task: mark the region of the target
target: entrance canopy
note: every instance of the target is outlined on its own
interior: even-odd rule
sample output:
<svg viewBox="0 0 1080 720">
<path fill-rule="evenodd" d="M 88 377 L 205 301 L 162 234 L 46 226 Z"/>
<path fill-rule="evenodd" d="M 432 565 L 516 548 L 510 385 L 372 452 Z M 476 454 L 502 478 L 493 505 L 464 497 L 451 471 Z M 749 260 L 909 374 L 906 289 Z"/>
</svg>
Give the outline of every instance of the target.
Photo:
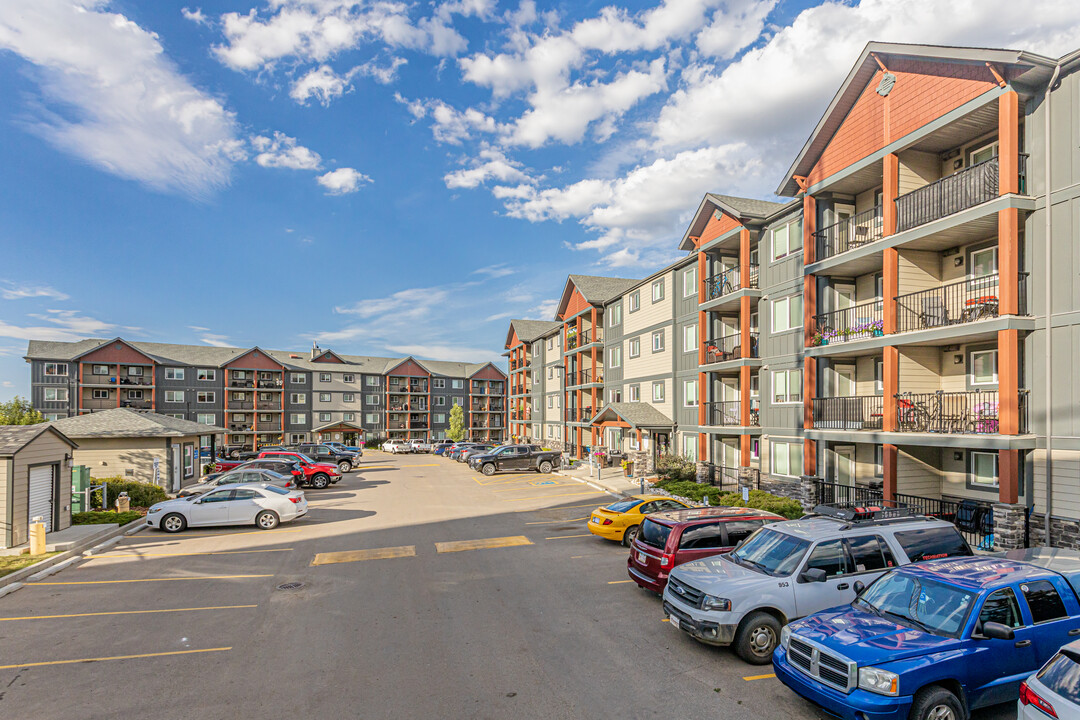
<svg viewBox="0 0 1080 720">
<path fill-rule="evenodd" d="M 589 423 L 594 427 L 617 427 L 630 429 L 665 430 L 671 430 L 673 425 L 672 420 L 649 403 L 633 402 L 631 403 L 608 403 Z"/>
</svg>

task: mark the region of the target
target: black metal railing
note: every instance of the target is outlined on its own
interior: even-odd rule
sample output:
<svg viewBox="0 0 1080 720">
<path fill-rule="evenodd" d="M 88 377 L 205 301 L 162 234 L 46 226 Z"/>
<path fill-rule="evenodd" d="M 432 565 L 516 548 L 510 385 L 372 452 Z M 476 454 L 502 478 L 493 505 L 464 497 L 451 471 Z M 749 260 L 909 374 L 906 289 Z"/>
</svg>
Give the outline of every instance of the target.
<svg viewBox="0 0 1080 720">
<path fill-rule="evenodd" d="M 581 340 L 579 345 L 584 346 L 594 342 L 603 342 L 603 328 L 597 327 L 583 330 L 580 336 Z"/>
<path fill-rule="evenodd" d="M 979 320 L 999 317 L 999 303 L 1000 278 L 998 272 L 985 276 L 961 280 L 938 287 L 903 295 L 897 297 L 897 332 L 904 332 L 972 322 Z M 1027 273 L 1020 273 L 1018 283 L 1018 310 L 1020 315 L 1028 315 L 1027 291 Z"/>
<path fill-rule="evenodd" d="M 814 232 L 816 254 L 815 259 L 819 261 L 879 240 L 883 237 L 883 206 L 876 206 Z"/>
<path fill-rule="evenodd" d="M 583 370 L 566 373 L 566 386 L 569 387 L 603 382 L 602 378 L 602 374 L 598 372 L 594 374 L 592 370 Z"/>
<path fill-rule="evenodd" d="M 974 165 L 896 198 L 897 232 L 913 228 L 948 216 L 994 199 L 999 196 L 999 157 L 995 157 Z M 1020 153 L 1018 157 L 1019 192 L 1026 194 L 1026 154 Z"/>
<path fill-rule="evenodd" d="M 848 485 L 817 479 L 813 480 L 814 505 L 822 504 L 849 503 L 858 505 L 873 504 L 883 504 L 884 498 L 882 490 L 873 488 L 863 485 Z"/>
<path fill-rule="evenodd" d="M 894 493 L 894 506 L 906 507 L 926 516 L 942 519 L 953 523 L 973 548 L 988 550 L 993 549 L 994 524 L 992 503 L 973 499 L 951 500 L 898 493 Z"/>
<path fill-rule="evenodd" d="M 813 425 L 814 429 L 855 430 L 881 430 L 883 425 L 884 396 L 849 396 L 847 397 L 835 397 L 813 398 L 812 411 Z"/>
<path fill-rule="evenodd" d="M 565 409 L 564 415 L 566 422 L 584 422 L 592 418 L 592 408 L 589 406 L 579 408 L 569 408 Z"/>
<path fill-rule="evenodd" d="M 722 493 L 739 491 L 740 468 L 736 467 L 716 466 L 711 467 L 711 485 L 719 488 Z"/>
<path fill-rule="evenodd" d="M 741 266 L 737 266 L 708 277 L 705 281 L 705 301 L 716 299 L 735 292 L 742 288 L 741 278 L 742 278 Z M 747 288 L 758 288 L 759 268 L 758 264 L 750 264 L 746 266 Z"/>
<path fill-rule="evenodd" d="M 711 426 L 743 426 L 741 413 L 742 405 L 740 400 L 732 401 L 718 401 L 706 403 L 706 423 Z M 750 421 L 749 426 L 755 427 L 760 426 L 759 411 L 759 403 L 757 399 L 752 399 L 750 407 Z"/>
<path fill-rule="evenodd" d="M 879 336 L 884 333 L 883 316 L 883 300 L 874 300 L 846 308 L 816 315 L 813 317 L 818 335 L 815 335 L 817 345 L 824 345 Z"/>
<path fill-rule="evenodd" d="M 997 390 L 973 391 L 919 393 L 901 393 L 897 395 L 897 430 L 901 432 L 915 432 L 969 434 L 997 434 L 999 430 L 999 395 Z M 1022 391 L 1018 399 L 1021 433 L 1027 433 L 1027 412 L 1026 391 Z"/>
<path fill-rule="evenodd" d="M 703 342 L 706 364 L 722 362 L 742 358 L 742 333 L 735 333 Z M 750 358 L 759 358 L 758 333 L 754 332 L 750 334 Z"/>
</svg>

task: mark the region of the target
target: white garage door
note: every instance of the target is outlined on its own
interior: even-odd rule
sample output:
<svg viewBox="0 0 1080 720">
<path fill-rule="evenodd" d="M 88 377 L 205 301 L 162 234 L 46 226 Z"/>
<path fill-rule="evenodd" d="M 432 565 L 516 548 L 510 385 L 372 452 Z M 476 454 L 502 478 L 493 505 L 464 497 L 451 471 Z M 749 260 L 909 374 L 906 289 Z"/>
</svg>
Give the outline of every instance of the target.
<svg viewBox="0 0 1080 720">
<path fill-rule="evenodd" d="M 46 532 L 52 532 L 53 500 L 53 466 L 48 466 L 30 468 L 29 485 L 29 519 L 32 523 L 34 517 L 41 516 L 44 520 Z"/>
</svg>

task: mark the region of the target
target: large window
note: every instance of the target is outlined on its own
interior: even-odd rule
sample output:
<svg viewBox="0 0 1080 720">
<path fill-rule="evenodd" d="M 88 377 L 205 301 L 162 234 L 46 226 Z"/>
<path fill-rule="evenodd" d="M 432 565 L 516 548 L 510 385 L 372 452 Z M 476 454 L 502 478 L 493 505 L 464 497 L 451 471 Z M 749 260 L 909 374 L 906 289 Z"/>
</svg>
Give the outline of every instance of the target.
<svg viewBox="0 0 1080 720">
<path fill-rule="evenodd" d="M 68 388 L 44 388 L 44 400 L 51 402 L 66 402 L 68 399 Z"/>
<path fill-rule="evenodd" d="M 687 270 L 683 276 L 684 292 L 684 297 L 688 298 L 692 296 L 697 295 L 698 291 L 697 284 L 697 267 L 692 267 Z"/>
<path fill-rule="evenodd" d="M 610 307 L 608 311 L 608 323 L 609 327 L 615 327 L 621 323 L 622 315 L 622 308 L 621 304 L 617 304 Z"/>
<path fill-rule="evenodd" d="M 331 393 L 319 393 L 319 402 L 331 402 Z"/>
<path fill-rule="evenodd" d="M 697 458 L 697 435 L 683 435 L 683 455 L 691 460 L 696 462 Z"/>
<path fill-rule="evenodd" d="M 772 371 L 773 385 L 773 403 L 797 403 L 802 402 L 801 392 L 802 374 L 799 369 Z"/>
<path fill-rule="evenodd" d="M 380 378 L 377 376 L 366 376 L 365 383 L 369 386 L 378 386 L 380 383 Z"/>
<path fill-rule="evenodd" d="M 802 242 L 803 236 L 801 218 L 776 227 L 772 231 L 773 248 L 772 259 L 775 261 L 802 251 Z"/>
<path fill-rule="evenodd" d="M 290 373 L 290 382 L 294 384 L 305 384 L 307 381 L 307 377 L 305 373 Z"/>
<path fill-rule="evenodd" d="M 290 416 L 290 423 L 294 425 L 301 425 L 306 424 L 306 413 L 292 413 Z"/>
<path fill-rule="evenodd" d="M 110 375 L 110 367 L 107 365 L 92 365 L 92 374 L 97 376 Z"/>
<path fill-rule="evenodd" d="M 165 368 L 164 373 L 165 380 L 184 380 L 185 373 L 184 368 Z"/>
<path fill-rule="evenodd" d="M 197 422 L 201 424 L 210 425 L 215 425 L 215 415 L 212 413 L 201 413 L 197 415 Z"/>
<path fill-rule="evenodd" d="M 609 350 L 608 367 L 611 368 L 617 368 L 621 366 L 621 347 L 616 347 Z"/>
<path fill-rule="evenodd" d="M 201 381 L 214 381 L 216 378 L 216 370 L 208 368 L 199 368 L 197 371 L 197 379 Z"/>
<path fill-rule="evenodd" d="M 687 380 L 683 382 L 684 388 L 684 407 L 698 407 L 698 380 Z"/>
<path fill-rule="evenodd" d="M 969 452 L 969 481 L 971 485 L 983 487 L 994 488 L 998 487 L 998 454 L 994 452 Z"/>
<path fill-rule="evenodd" d="M 184 402 L 184 391 L 178 391 L 166 390 L 164 394 L 164 401 L 170 403 L 180 403 Z"/>
<path fill-rule="evenodd" d="M 969 380 L 971 385 L 994 385 L 998 384 L 997 359 L 997 349 L 989 349 L 988 350 L 974 351 L 970 353 L 970 376 Z"/>
<path fill-rule="evenodd" d="M 306 403 L 306 393 L 290 393 L 290 402 L 293 404 L 302 404 Z"/>
<path fill-rule="evenodd" d="M 653 402 L 663 402 L 665 398 L 665 383 L 662 381 L 652 383 L 652 394 Z"/>
<path fill-rule="evenodd" d="M 803 317 L 802 299 L 801 295 L 792 295 L 771 301 L 772 317 L 772 332 L 782 332 L 802 327 Z"/>
<path fill-rule="evenodd" d="M 47 376 L 68 376 L 68 365 L 65 363 L 45 363 L 44 370 L 44 374 Z"/>
<path fill-rule="evenodd" d="M 214 403 L 216 400 L 216 393 L 212 391 L 199 391 L 197 394 L 197 402 L 202 403 Z"/>
<path fill-rule="evenodd" d="M 630 313 L 636 312 L 640 307 L 640 291 L 635 291 L 629 295 L 628 300 L 628 308 Z"/>
<path fill-rule="evenodd" d="M 451 379 L 451 389 L 462 389 L 464 380 L 460 379 Z"/>
<path fill-rule="evenodd" d="M 433 389 L 445 389 L 445 378 L 433 378 Z"/>
<path fill-rule="evenodd" d="M 994 274 L 998 272 L 997 251 L 997 246 L 982 248 L 984 249 L 975 250 L 970 253 L 970 275 L 972 280 L 977 280 Z"/>
<path fill-rule="evenodd" d="M 367 404 L 372 405 L 380 405 L 380 395 L 370 394 L 366 396 L 366 400 Z"/>
<path fill-rule="evenodd" d="M 690 324 L 683 327 L 683 352 L 686 353 L 697 351 L 697 325 Z"/>
<path fill-rule="evenodd" d="M 628 341 L 628 354 L 629 358 L 636 358 L 640 356 L 640 338 L 633 338 Z"/>
<path fill-rule="evenodd" d="M 373 426 L 379 424 L 379 415 L 369 413 L 365 415 L 367 425 L 368 424 Z"/>
<path fill-rule="evenodd" d="M 803 444 L 796 442 L 775 442 L 771 442 L 772 453 L 772 474 L 784 476 L 800 476 L 803 469 Z"/>
</svg>

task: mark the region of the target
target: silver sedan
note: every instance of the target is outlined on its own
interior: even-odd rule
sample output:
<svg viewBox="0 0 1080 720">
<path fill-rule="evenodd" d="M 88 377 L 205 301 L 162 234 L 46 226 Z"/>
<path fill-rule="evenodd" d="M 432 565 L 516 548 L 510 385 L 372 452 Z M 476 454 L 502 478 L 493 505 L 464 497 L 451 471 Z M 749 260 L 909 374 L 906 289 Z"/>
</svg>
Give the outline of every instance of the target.
<svg viewBox="0 0 1080 720">
<path fill-rule="evenodd" d="M 303 492 L 285 489 L 268 483 L 247 483 L 226 485 L 196 497 L 191 496 L 158 503 L 149 508 L 146 518 L 148 525 L 170 533 L 178 532 L 190 527 L 252 524 L 261 529 L 268 530 L 307 514 L 307 502 Z"/>
</svg>

